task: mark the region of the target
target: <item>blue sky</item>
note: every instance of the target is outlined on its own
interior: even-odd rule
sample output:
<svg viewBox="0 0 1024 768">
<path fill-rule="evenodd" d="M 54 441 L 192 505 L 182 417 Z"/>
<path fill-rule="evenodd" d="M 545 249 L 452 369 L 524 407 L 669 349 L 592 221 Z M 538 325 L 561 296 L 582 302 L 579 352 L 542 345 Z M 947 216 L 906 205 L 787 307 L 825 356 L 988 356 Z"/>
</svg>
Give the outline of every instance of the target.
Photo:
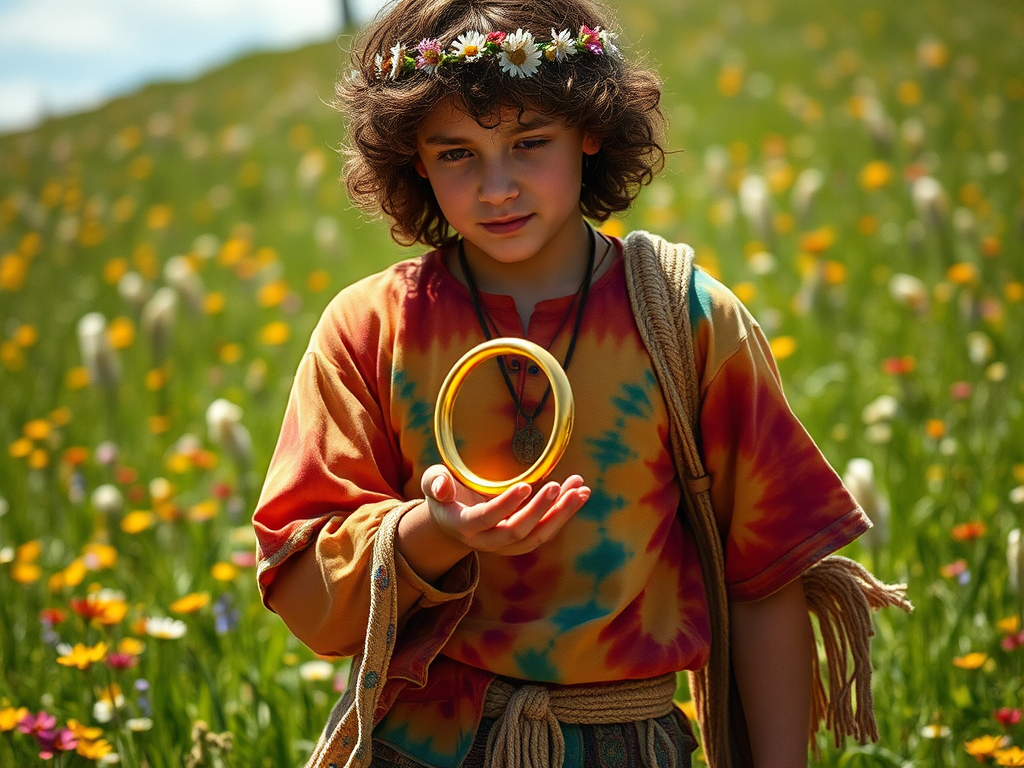
<svg viewBox="0 0 1024 768">
<path fill-rule="evenodd" d="M 186 79 L 248 51 L 292 47 L 310 41 L 325 39 L 338 31 L 340 8 L 339 0 L 0 0 L 0 133 L 31 127 L 47 114 L 61 114 L 88 109 L 153 80 Z M 380 0 L 349 0 L 358 19 L 369 19 L 381 4 Z"/>
</svg>

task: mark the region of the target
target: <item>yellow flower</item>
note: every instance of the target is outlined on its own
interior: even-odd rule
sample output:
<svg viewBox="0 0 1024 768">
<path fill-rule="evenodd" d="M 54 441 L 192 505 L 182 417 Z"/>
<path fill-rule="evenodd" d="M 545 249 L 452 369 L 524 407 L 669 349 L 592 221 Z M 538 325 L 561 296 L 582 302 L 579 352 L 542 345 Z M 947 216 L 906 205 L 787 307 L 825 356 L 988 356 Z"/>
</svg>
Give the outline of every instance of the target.
<svg viewBox="0 0 1024 768">
<path fill-rule="evenodd" d="M 12 730 L 17 726 L 18 722 L 28 714 L 28 709 L 24 707 L 15 708 L 13 707 L 0 708 L 0 732 L 7 732 Z"/>
<path fill-rule="evenodd" d="M 998 765 L 1003 766 L 1012 766 L 1017 767 L 1024 766 L 1024 750 L 1016 746 L 1012 746 L 1005 749 L 996 750 L 993 754 Z"/>
<path fill-rule="evenodd" d="M 891 182 L 893 174 L 891 168 L 886 162 L 879 160 L 873 160 L 866 164 L 862 170 L 860 176 L 860 180 L 862 187 L 869 191 L 875 191 L 887 185 Z"/>
<path fill-rule="evenodd" d="M 283 280 L 278 279 L 262 286 L 258 292 L 258 303 L 263 307 L 271 307 L 280 305 L 287 296 L 289 291 L 287 283 Z"/>
<path fill-rule="evenodd" d="M 113 750 L 112 746 L 104 739 L 91 740 L 85 739 L 79 739 L 76 749 L 77 753 L 87 759 L 96 761 L 100 760 L 110 754 Z"/>
<path fill-rule="evenodd" d="M 89 385 L 89 375 L 87 369 L 83 367 L 76 367 L 69 370 L 65 377 L 65 383 L 68 388 L 73 391 L 82 389 Z"/>
<path fill-rule="evenodd" d="M 172 603 L 169 607 L 170 611 L 175 613 L 186 614 L 194 613 L 207 605 L 210 601 L 210 597 L 208 593 L 192 593 L 181 598 Z"/>
<path fill-rule="evenodd" d="M 48 418 L 51 423 L 57 426 L 65 426 L 70 423 L 73 414 L 70 408 L 64 406 L 55 409 L 48 414 Z"/>
<path fill-rule="evenodd" d="M 148 424 L 150 432 L 154 434 L 162 434 L 167 432 L 170 428 L 170 417 L 163 415 L 153 415 L 149 417 Z"/>
<path fill-rule="evenodd" d="M 28 465 L 31 469 L 44 469 L 49 463 L 49 454 L 44 450 L 36 447 L 30 454 L 27 461 Z"/>
<path fill-rule="evenodd" d="M 1006 737 L 1000 736 L 985 735 L 975 739 L 965 742 L 964 746 L 967 753 L 980 761 L 992 757 L 994 752 L 1006 745 L 1007 741 Z"/>
<path fill-rule="evenodd" d="M 141 655 L 145 649 L 145 644 L 139 639 L 130 637 L 126 637 L 119 642 L 117 649 L 119 653 L 137 656 Z"/>
<path fill-rule="evenodd" d="M 41 578 L 42 572 L 38 566 L 33 563 L 15 562 L 11 568 L 11 578 L 18 583 L 23 584 L 28 584 L 36 582 Z"/>
<path fill-rule="evenodd" d="M 733 292 L 742 304 L 748 304 L 756 297 L 757 289 L 753 283 L 747 282 L 739 282 L 732 287 Z"/>
<path fill-rule="evenodd" d="M 38 330 L 32 325 L 25 324 L 18 327 L 13 334 L 13 339 L 16 344 L 24 349 L 35 345 L 38 340 Z"/>
<path fill-rule="evenodd" d="M 959 668 L 967 670 L 976 670 L 982 667 L 989 657 L 986 653 L 980 652 L 973 652 L 960 657 L 955 657 L 952 661 L 953 665 Z"/>
<path fill-rule="evenodd" d="M 735 96 L 742 88 L 744 79 L 742 67 L 734 65 L 726 65 L 720 70 L 717 81 L 717 86 L 720 93 L 725 96 L 730 97 Z"/>
<path fill-rule="evenodd" d="M 128 271 L 129 267 L 127 259 L 123 257 L 116 257 L 109 260 L 104 266 L 103 271 L 104 281 L 111 285 L 116 285 Z"/>
<path fill-rule="evenodd" d="M 206 500 L 191 507 L 188 511 L 188 518 L 194 522 L 206 522 L 216 517 L 218 510 L 218 506 L 215 500 Z"/>
<path fill-rule="evenodd" d="M 116 565 L 118 557 L 116 549 L 112 546 L 105 544 L 96 542 L 85 545 L 82 552 L 84 562 L 89 569 L 95 571 L 110 568 Z"/>
<path fill-rule="evenodd" d="M 224 309 L 226 302 L 224 294 L 220 292 L 210 292 L 204 298 L 203 305 L 203 309 L 206 314 L 212 315 L 221 313 Z"/>
<path fill-rule="evenodd" d="M 152 229 L 162 229 L 167 227 L 171 222 L 173 218 L 173 209 L 167 203 L 150 207 L 146 217 L 147 225 Z"/>
<path fill-rule="evenodd" d="M 897 88 L 897 97 L 902 104 L 908 106 L 913 106 L 919 104 L 922 99 L 922 94 L 920 86 L 915 81 L 902 81 Z"/>
<path fill-rule="evenodd" d="M 42 552 L 42 547 L 39 540 L 31 540 L 19 546 L 16 551 L 15 558 L 18 562 L 31 563 L 38 559 Z"/>
<path fill-rule="evenodd" d="M 93 663 L 102 661 L 106 656 L 108 647 L 105 642 L 101 642 L 94 646 L 86 646 L 80 643 L 77 643 L 63 655 L 57 658 L 57 662 L 63 666 L 74 667 L 82 670 L 86 669 Z"/>
<path fill-rule="evenodd" d="M 823 275 L 825 282 L 831 285 L 840 285 L 846 282 L 848 276 L 848 272 L 846 267 L 843 263 L 832 260 L 825 261 Z"/>
<path fill-rule="evenodd" d="M 262 343 L 271 346 L 278 346 L 283 344 L 288 340 L 290 333 L 289 325 L 282 321 L 275 321 L 263 327 L 260 332 L 260 339 Z"/>
<path fill-rule="evenodd" d="M 81 584 L 87 574 L 88 570 L 84 562 L 81 558 L 76 558 L 64 569 L 53 575 L 49 580 L 48 585 L 51 591 L 56 592 L 62 589 L 77 586 Z"/>
<path fill-rule="evenodd" d="M 953 283 L 963 285 L 971 285 L 977 282 L 978 276 L 977 269 L 972 263 L 966 262 L 960 262 L 953 265 L 948 269 L 947 278 Z"/>
<path fill-rule="evenodd" d="M 135 327 L 132 321 L 126 317 L 121 316 L 112 319 L 107 327 L 107 333 L 111 346 L 115 349 L 124 349 L 130 347 L 134 341 L 135 337 Z"/>
<path fill-rule="evenodd" d="M 10 292 L 19 291 L 25 284 L 28 272 L 28 259 L 16 253 L 9 253 L 0 258 L 0 290 Z"/>
<path fill-rule="evenodd" d="M 169 371 L 165 368 L 156 368 L 147 372 L 146 377 L 146 386 L 149 391 L 158 391 L 166 385 L 169 377 Z"/>
<path fill-rule="evenodd" d="M 1020 628 L 1020 620 L 1018 616 L 1014 615 L 1002 619 L 996 622 L 997 629 L 1004 634 L 1016 634 Z"/>
<path fill-rule="evenodd" d="M 121 529 L 126 533 L 133 534 L 139 533 L 153 526 L 153 515 L 150 511 L 137 510 L 128 513 L 122 519 L 120 525 Z"/>
<path fill-rule="evenodd" d="M 33 445 L 30 439 L 22 437 L 9 445 L 9 455 L 13 458 L 25 458 L 30 454 L 33 448 Z"/>
<path fill-rule="evenodd" d="M 78 739 L 95 740 L 102 736 L 102 729 L 93 727 L 89 727 L 74 719 L 68 719 L 67 726 Z"/>
<path fill-rule="evenodd" d="M 774 338 L 770 342 L 770 346 L 772 353 L 776 360 L 782 360 L 787 358 L 793 354 L 797 347 L 796 341 L 793 337 L 787 336 L 782 336 Z"/>
<path fill-rule="evenodd" d="M 219 356 L 221 361 L 225 364 L 231 364 L 237 362 L 242 358 L 243 352 L 242 347 L 236 343 L 224 343 L 219 350 Z"/>
<path fill-rule="evenodd" d="M 237 569 L 233 564 L 221 561 L 215 564 L 211 569 L 211 573 L 214 579 L 223 582 L 229 582 L 234 580 L 237 575 Z"/>
</svg>

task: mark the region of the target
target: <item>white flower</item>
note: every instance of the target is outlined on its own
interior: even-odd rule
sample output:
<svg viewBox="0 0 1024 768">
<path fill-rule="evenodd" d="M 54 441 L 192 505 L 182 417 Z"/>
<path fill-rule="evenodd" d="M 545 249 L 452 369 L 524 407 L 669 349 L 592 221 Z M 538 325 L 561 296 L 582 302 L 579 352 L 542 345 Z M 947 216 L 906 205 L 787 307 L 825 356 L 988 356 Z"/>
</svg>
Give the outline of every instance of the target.
<svg viewBox="0 0 1024 768">
<path fill-rule="evenodd" d="M 545 54 L 550 59 L 560 62 L 565 60 L 569 57 L 574 55 L 578 52 L 575 43 L 575 38 L 569 30 L 563 30 L 557 33 L 551 28 L 552 38 Z"/>
<path fill-rule="evenodd" d="M 319 682 L 332 679 L 334 671 L 333 665 L 327 661 L 319 660 L 303 663 L 299 668 L 299 675 L 303 680 L 311 682 Z"/>
<path fill-rule="evenodd" d="M 502 71 L 513 77 L 531 77 L 539 67 L 541 59 L 541 52 L 537 47 L 531 33 L 520 28 L 514 33 L 508 35 L 501 45 L 501 51 L 499 55 L 499 61 Z"/>
<path fill-rule="evenodd" d="M 173 618 L 155 617 L 150 617 L 145 620 L 145 630 L 147 635 L 159 639 L 178 639 L 184 636 L 187 631 L 187 625 L 182 621 Z"/>
<path fill-rule="evenodd" d="M 214 401 L 208 408 L 206 414 L 208 435 L 211 441 L 220 445 L 238 462 L 242 464 L 247 464 L 252 454 L 252 446 L 250 434 L 241 422 L 242 410 L 239 406 L 225 399 L 221 398 Z"/>
<path fill-rule="evenodd" d="M 740 208 L 758 237 L 766 240 L 771 231 L 772 221 L 772 210 L 770 194 L 767 182 L 762 176 L 752 174 L 745 177 L 741 183 L 739 189 Z"/>
<path fill-rule="evenodd" d="M 115 514 L 121 511 L 124 503 L 121 491 L 115 486 L 111 484 L 104 484 L 96 488 L 91 495 L 92 506 L 99 512 L 105 514 Z"/>
<path fill-rule="evenodd" d="M 396 80 L 404 68 L 405 50 L 403 43 L 396 43 L 390 50 L 392 60 L 391 69 L 389 75 L 391 80 Z"/>
<path fill-rule="evenodd" d="M 150 344 L 154 357 L 158 362 L 164 360 L 170 344 L 177 304 L 177 294 L 174 289 L 165 286 L 159 289 L 146 304 L 142 312 L 140 324 Z"/>
<path fill-rule="evenodd" d="M 130 718 L 125 723 L 129 730 L 133 732 L 144 732 L 152 729 L 153 725 L 153 721 L 149 718 L 143 717 L 137 718 Z"/>
<path fill-rule="evenodd" d="M 911 197 L 919 219 L 928 227 L 938 227 L 944 220 L 948 204 L 945 194 L 940 183 L 934 178 L 930 176 L 921 176 L 914 181 L 911 187 Z"/>
<path fill-rule="evenodd" d="M 793 186 L 791 197 L 792 206 L 798 218 L 805 219 L 809 217 L 815 199 L 818 193 L 824 185 L 825 177 L 823 172 L 816 168 L 808 168 L 801 172 Z"/>
<path fill-rule="evenodd" d="M 888 542 L 889 536 L 889 502 L 879 490 L 875 483 L 873 462 L 865 458 L 854 458 L 849 461 L 843 477 L 843 483 L 874 525 L 865 535 L 874 549 Z"/>
<path fill-rule="evenodd" d="M 165 283 L 177 291 L 194 312 L 202 309 L 204 298 L 204 288 L 202 280 L 194 270 L 189 259 L 181 255 L 176 255 L 167 260 L 164 266 L 163 274 Z"/>
<path fill-rule="evenodd" d="M 77 325 L 77 332 L 81 357 L 92 383 L 97 386 L 106 389 L 115 389 L 119 381 L 121 370 L 119 358 L 114 351 L 107 333 L 107 323 L 105 318 L 100 312 L 90 312 L 81 318 Z"/>
<path fill-rule="evenodd" d="M 928 290 L 925 284 L 918 277 L 905 273 L 895 273 L 889 280 L 889 291 L 895 301 L 901 305 L 920 312 L 927 311 L 929 300 Z"/>
<path fill-rule="evenodd" d="M 619 55 L 619 50 L 615 44 L 615 40 L 617 39 L 617 34 L 598 27 L 598 36 L 602 44 L 604 55 Z"/>
<path fill-rule="evenodd" d="M 476 61 L 481 58 L 484 52 L 486 43 L 486 36 L 478 31 L 469 31 L 459 36 L 451 45 L 452 53 L 462 58 L 466 61 Z"/>
<path fill-rule="evenodd" d="M 878 397 L 866 405 L 862 411 L 862 419 L 865 424 L 870 425 L 885 421 L 888 421 L 895 417 L 899 409 L 899 403 L 893 395 L 883 394 Z"/>
<path fill-rule="evenodd" d="M 140 310 L 150 296 L 150 290 L 144 278 L 137 272 L 129 271 L 120 278 L 117 288 L 119 294 L 123 300 L 136 310 Z"/>
</svg>

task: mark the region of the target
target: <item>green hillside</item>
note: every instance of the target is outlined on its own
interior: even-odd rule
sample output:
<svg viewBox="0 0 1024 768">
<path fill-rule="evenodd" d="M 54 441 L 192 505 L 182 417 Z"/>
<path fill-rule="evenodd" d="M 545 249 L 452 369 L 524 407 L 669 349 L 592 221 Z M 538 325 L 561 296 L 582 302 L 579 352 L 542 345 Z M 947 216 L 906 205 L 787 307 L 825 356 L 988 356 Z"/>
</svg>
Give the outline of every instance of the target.
<svg viewBox="0 0 1024 768">
<path fill-rule="evenodd" d="M 56 754 L 58 765 L 85 765 L 117 755 L 125 766 L 210 765 L 300 765 L 343 682 L 347 663 L 318 661 L 258 602 L 248 521 L 280 424 L 292 373 L 322 308 L 339 288 L 408 254 L 388 238 L 387 226 L 351 209 L 338 176 L 343 117 L 327 106 L 344 59 L 338 40 L 282 54 L 252 55 L 191 82 L 156 84 L 88 113 L 51 120 L 34 130 L 0 137 L 0 658 L 0 766 L 42 763 L 39 740 L 17 728 L 26 714 L 51 713 L 62 728 L 75 721 L 76 745 Z M 891 507 L 888 521 L 847 551 L 888 581 L 907 581 L 915 612 L 878 614 L 873 652 L 880 742 L 834 748 L 821 736 L 822 766 L 1024 764 L 1024 731 L 1023 569 L 1006 551 L 1024 513 L 1024 14 L 1020 3 L 758 0 L 713 5 L 654 0 L 620 7 L 621 43 L 660 69 L 670 123 L 668 167 L 626 216 L 605 226 L 615 234 L 642 227 L 695 245 L 699 261 L 746 301 L 771 339 L 791 404 L 838 472 L 856 457 L 872 461 L 874 480 L 858 486 L 864 506 Z M 220 398 L 239 406 L 252 451 L 207 429 L 208 407 Z M 227 434 L 237 413 L 221 403 Z"/>
</svg>

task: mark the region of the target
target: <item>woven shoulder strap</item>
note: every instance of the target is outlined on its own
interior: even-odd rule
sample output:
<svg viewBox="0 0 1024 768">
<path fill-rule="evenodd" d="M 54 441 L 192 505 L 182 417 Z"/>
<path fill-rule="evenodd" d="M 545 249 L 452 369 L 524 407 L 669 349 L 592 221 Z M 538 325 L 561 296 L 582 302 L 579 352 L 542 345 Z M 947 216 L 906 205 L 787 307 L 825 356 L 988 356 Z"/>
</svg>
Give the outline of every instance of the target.
<svg viewBox="0 0 1024 768">
<path fill-rule="evenodd" d="M 698 547 L 712 629 L 711 652 L 707 666 L 691 675 L 691 684 L 700 721 L 706 757 L 711 768 L 738 768 L 749 763 L 750 755 L 742 712 L 731 681 L 728 611 L 722 543 L 710 499 L 710 480 L 705 472 L 697 439 L 701 404 L 688 303 L 694 255 L 689 245 L 673 243 L 639 230 L 626 237 L 623 252 L 629 296 L 638 328 L 650 355 L 669 411 L 673 457 L 679 477 L 684 480 L 684 508 Z M 817 654 L 813 654 L 814 682 L 809 741 L 816 751 L 816 733 L 822 721 L 833 731 L 837 747 L 848 734 L 863 742 L 878 738 L 870 685 L 869 639 L 873 634 L 870 610 L 892 605 L 908 611 L 912 608 L 905 598 L 906 585 L 884 585 L 853 560 L 831 556 L 804 573 L 803 582 L 809 609 L 817 615 L 827 660 L 828 692 L 823 682 Z"/>
</svg>

